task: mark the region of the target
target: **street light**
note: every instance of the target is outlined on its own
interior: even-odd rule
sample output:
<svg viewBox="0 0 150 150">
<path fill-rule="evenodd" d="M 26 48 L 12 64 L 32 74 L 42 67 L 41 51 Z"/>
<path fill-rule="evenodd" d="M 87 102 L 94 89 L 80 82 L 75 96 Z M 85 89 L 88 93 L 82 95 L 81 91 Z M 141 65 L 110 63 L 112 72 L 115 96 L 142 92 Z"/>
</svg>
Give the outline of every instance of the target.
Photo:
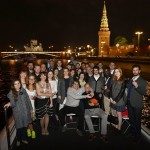
<svg viewBox="0 0 150 150">
<path fill-rule="evenodd" d="M 134 33 L 138 36 L 138 49 L 139 51 L 140 41 L 140 35 L 144 33 L 142 32 L 138 31 Z"/>
</svg>

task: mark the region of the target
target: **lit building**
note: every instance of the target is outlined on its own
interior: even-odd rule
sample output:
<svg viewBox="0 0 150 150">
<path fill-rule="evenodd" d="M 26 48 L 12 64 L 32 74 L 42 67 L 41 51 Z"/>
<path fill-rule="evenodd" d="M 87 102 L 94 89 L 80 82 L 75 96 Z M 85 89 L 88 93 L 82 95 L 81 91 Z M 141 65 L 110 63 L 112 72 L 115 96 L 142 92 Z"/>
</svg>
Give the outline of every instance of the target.
<svg viewBox="0 0 150 150">
<path fill-rule="evenodd" d="M 27 51 L 36 52 L 43 51 L 42 45 L 40 42 L 38 45 L 38 41 L 34 39 L 33 39 L 31 40 L 30 41 L 30 45 L 29 46 L 27 45 L 24 46 L 26 52 Z"/>
<path fill-rule="evenodd" d="M 98 46 L 98 55 L 100 56 L 107 55 L 107 56 L 109 55 L 110 39 L 110 33 L 108 25 L 107 13 L 106 9 L 105 0 L 104 2 L 103 13 L 101 21 L 100 30 L 98 32 L 98 39 L 99 37 Z"/>
</svg>

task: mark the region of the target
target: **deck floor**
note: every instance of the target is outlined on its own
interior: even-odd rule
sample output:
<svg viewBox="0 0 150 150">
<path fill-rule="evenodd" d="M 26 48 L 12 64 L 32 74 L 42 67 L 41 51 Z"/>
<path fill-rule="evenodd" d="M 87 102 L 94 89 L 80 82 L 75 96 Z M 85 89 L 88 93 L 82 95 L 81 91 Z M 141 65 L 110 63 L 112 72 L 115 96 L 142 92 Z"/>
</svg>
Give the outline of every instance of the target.
<svg viewBox="0 0 150 150">
<path fill-rule="evenodd" d="M 134 143 L 131 136 L 129 136 L 128 132 L 125 134 L 116 134 L 116 133 L 111 126 L 108 126 L 108 135 L 109 143 L 104 143 L 99 137 L 99 133 L 96 133 L 97 135 L 96 139 L 94 141 L 90 142 L 88 140 L 88 132 L 84 132 L 84 134 L 82 137 L 78 136 L 75 130 L 68 130 L 64 133 L 61 132 L 61 128 L 57 128 L 59 129 L 54 131 L 52 128 L 49 128 L 49 133 L 51 133 L 47 136 L 45 136 L 41 135 L 41 132 L 40 127 L 38 121 L 34 126 L 37 135 L 36 139 L 34 139 L 28 138 L 29 144 L 27 145 L 23 144 L 22 143 L 20 147 L 16 147 L 16 146 L 14 143 L 13 150 L 18 150 L 16 149 L 23 150 L 48 150 L 57 150 L 61 149 L 70 150 L 74 150 L 87 149 L 94 150 L 98 149 L 98 148 L 102 150 L 102 149 L 107 150 L 105 149 L 120 150 L 127 150 L 132 149 L 139 150 L 143 150 L 147 149 L 148 146 L 150 146 L 150 143 L 143 135 L 140 141 L 138 143 Z"/>
</svg>

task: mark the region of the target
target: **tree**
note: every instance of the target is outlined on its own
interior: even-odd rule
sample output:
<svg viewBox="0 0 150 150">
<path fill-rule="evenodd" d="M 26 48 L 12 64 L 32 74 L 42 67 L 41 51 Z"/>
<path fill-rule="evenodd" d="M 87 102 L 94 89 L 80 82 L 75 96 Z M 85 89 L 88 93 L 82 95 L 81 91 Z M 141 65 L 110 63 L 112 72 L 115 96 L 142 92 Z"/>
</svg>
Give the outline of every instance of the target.
<svg viewBox="0 0 150 150">
<path fill-rule="evenodd" d="M 114 40 L 114 44 L 116 47 L 116 44 L 119 44 L 119 46 L 124 46 L 128 45 L 128 42 L 126 38 L 121 36 L 117 36 Z"/>
</svg>

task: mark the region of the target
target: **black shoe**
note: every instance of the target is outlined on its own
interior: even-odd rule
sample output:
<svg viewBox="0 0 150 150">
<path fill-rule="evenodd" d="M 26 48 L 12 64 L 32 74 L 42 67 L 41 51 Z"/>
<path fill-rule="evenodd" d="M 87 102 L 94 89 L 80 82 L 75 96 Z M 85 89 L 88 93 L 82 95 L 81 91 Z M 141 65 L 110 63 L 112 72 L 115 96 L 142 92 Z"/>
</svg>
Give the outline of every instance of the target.
<svg viewBox="0 0 150 150">
<path fill-rule="evenodd" d="M 141 138 L 139 137 L 135 137 L 133 140 L 134 144 L 135 143 L 141 142 L 140 141 Z"/>
<path fill-rule="evenodd" d="M 93 141 L 96 137 L 96 135 L 94 133 L 90 133 L 88 141 Z"/>
<path fill-rule="evenodd" d="M 107 135 L 100 135 L 100 139 L 105 143 L 108 143 L 108 140 Z"/>
<path fill-rule="evenodd" d="M 76 131 L 79 136 L 83 136 L 83 134 L 81 130 L 77 129 L 76 130 Z"/>
<path fill-rule="evenodd" d="M 62 127 L 62 132 L 66 132 L 67 131 L 67 127 L 65 126 Z"/>
</svg>

